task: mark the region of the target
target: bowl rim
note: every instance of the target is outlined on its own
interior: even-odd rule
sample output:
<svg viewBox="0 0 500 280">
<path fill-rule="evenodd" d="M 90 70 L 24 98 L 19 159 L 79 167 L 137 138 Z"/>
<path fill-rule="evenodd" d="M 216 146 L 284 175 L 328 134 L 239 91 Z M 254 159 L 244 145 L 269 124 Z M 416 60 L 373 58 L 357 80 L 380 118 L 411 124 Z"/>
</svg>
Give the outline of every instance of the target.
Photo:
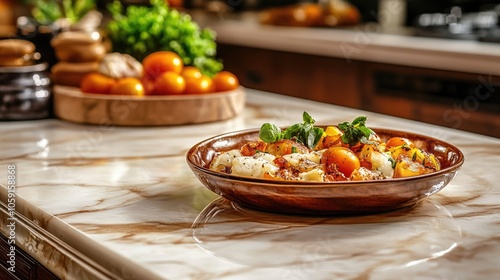
<svg viewBox="0 0 500 280">
<path fill-rule="evenodd" d="M 306 181 L 284 180 L 274 180 L 261 178 L 247 177 L 240 176 L 214 171 L 196 164 L 191 160 L 191 156 L 198 148 L 207 143 L 220 139 L 239 135 L 256 133 L 261 129 L 253 128 L 224 133 L 208 138 L 197 143 L 188 150 L 186 154 L 186 160 L 192 171 L 197 170 L 208 175 L 235 181 L 243 181 L 258 184 L 272 185 L 277 187 L 281 186 L 308 187 L 322 187 L 326 186 L 331 187 L 337 187 L 349 185 L 363 185 L 368 183 L 376 185 L 382 185 L 388 183 L 395 183 L 429 179 L 433 178 L 456 171 L 462 166 L 465 161 L 465 157 L 462 151 L 454 145 L 446 141 L 422 134 L 403 130 L 398 130 L 374 127 L 369 127 L 376 132 L 390 132 L 410 134 L 412 136 L 435 141 L 455 151 L 458 156 L 457 162 L 449 166 L 438 171 L 421 175 L 409 177 L 374 180 L 340 181 L 328 182 Z M 330 125 L 315 125 L 321 127 L 332 126 Z"/>
</svg>

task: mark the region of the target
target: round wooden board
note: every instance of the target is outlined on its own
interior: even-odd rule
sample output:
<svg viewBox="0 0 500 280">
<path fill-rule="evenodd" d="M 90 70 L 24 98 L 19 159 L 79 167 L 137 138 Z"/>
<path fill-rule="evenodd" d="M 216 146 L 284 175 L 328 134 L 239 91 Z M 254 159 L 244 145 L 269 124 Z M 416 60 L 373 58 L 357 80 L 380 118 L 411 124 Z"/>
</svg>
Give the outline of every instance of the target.
<svg viewBox="0 0 500 280">
<path fill-rule="evenodd" d="M 54 111 L 56 116 L 65 120 L 80 123 L 106 125 L 129 126 L 159 126 L 204 123 L 226 120 L 235 117 L 245 108 L 245 94 L 243 86 L 232 91 L 199 95 L 155 96 L 143 96 L 145 97 L 81 93 L 79 88 L 56 85 L 54 89 Z"/>
</svg>

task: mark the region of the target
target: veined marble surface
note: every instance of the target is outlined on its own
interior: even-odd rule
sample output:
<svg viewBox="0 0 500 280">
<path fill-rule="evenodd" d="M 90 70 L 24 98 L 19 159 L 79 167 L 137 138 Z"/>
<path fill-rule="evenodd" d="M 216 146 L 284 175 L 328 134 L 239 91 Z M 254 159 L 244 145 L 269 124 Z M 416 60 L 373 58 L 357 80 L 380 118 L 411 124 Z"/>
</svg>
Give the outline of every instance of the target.
<svg viewBox="0 0 500 280">
<path fill-rule="evenodd" d="M 184 126 L 141 128 L 81 125 L 57 120 L 6 122 L 0 124 L 0 180 L 2 234 L 9 236 L 7 204 L 7 171 L 9 165 L 16 165 L 16 243 L 61 278 L 72 279 L 416 279 L 497 279 L 500 275 L 500 199 L 499 170 L 500 140 L 483 136 L 387 116 L 251 90 L 247 90 L 246 110 L 236 118 L 222 122 Z M 465 163 L 452 182 L 440 192 L 423 201 L 413 208 L 373 215 L 350 217 L 304 217 L 272 214 L 240 208 L 205 189 L 188 168 L 185 158 L 186 151 L 201 140 L 222 133 L 249 128 L 258 128 L 264 122 L 286 125 L 300 121 L 303 110 L 310 112 L 319 124 L 336 124 L 366 114 L 369 126 L 407 130 L 433 136 L 455 144 L 465 153 Z"/>
</svg>

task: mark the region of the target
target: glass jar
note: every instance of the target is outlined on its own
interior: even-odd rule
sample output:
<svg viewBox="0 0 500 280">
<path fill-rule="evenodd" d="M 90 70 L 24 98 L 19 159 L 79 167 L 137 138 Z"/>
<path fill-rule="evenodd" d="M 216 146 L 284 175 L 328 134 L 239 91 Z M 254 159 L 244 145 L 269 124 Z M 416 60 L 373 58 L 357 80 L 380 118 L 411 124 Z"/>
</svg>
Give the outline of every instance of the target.
<svg viewBox="0 0 500 280">
<path fill-rule="evenodd" d="M 49 64 L 45 63 L 39 63 L 39 64 L 15 67 L 0 67 L 0 120 L 23 120 L 48 118 L 52 116 L 52 80 L 50 75 L 47 70 Z"/>
</svg>

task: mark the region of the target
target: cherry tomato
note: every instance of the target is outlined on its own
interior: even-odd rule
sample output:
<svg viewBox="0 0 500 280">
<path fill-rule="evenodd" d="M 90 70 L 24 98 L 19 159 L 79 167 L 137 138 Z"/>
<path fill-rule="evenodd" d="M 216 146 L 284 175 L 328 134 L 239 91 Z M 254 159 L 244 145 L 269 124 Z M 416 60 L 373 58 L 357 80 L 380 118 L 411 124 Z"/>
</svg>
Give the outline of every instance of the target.
<svg viewBox="0 0 500 280">
<path fill-rule="evenodd" d="M 393 177 L 396 178 L 401 178 L 415 176 L 420 175 L 425 173 L 425 167 L 420 164 L 412 161 L 410 158 L 406 157 L 401 157 L 397 162 L 394 170 L 394 174 Z"/>
<path fill-rule="evenodd" d="M 154 52 L 148 55 L 143 59 L 142 63 L 145 75 L 148 75 L 154 78 L 156 78 L 163 73 L 170 71 L 180 74 L 183 68 L 183 62 L 180 56 L 174 52 L 168 51 L 157 51 L 159 52 Z"/>
<path fill-rule="evenodd" d="M 414 145 L 409 139 L 402 137 L 391 137 L 386 143 L 386 150 L 388 150 L 394 147 L 400 146 L 405 144 L 409 147 L 413 149 Z"/>
<path fill-rule="evenodd" d="M 123 78 L 118 80 L 116 84 L 112 87 L 111 92 L 111 94 L 121 95 L 125 95 L 142 96 L 145 94 L 145 90 L 140 80 L 136 78 L 130 77 L 126 77 L 128 78 Z"/>
<path fill-rule="evenodd" d="M 150 95 L 148 94 L 153 94 L 155 80 L 152 76 L 145 74 L 141 79 L 141 81 L 145 90 L 145 94 Z"/>
<path fill-rule="evenodd" d="M 170 7 L 177 8 L 182 7 L 183 3 L 183 0 L 167 0 L 167 2 Z"/>
<path fill-rule="evenodd" d="M 153 94 L 168 95 L 175 95 L 182 94 L 186 87 L 185 79 L 180 75 L 174 72 L 166 72 L 157 77 L 154 85 Z"/>
<path fill-rule="evenodd" d="M 213 80 L 215 87 L 216 92 L 223 91 L 227 91 L 236 89 L 239 85 L 239 81 L 235 75 L 230 72 L 226 71 L 221 71 L 214 76 Z"/>
<path fill-rule="evenodd" d="M 342 146 L 342 143 L 341 138 L 342 132 L 336 127 L 332 126 L 328 126 L 325 130 L 320 140 L 314 149 L 316 150 L 320 150 L 328 148 L 331 146 Z"/>
<path fill-rule="evenodd" d="M 84 76 L 80 84 L 80 88 L 82 92 L 88 93 L 109 94 L 112 88 L 115 84 L 116 80 L 112 78 L 102 74 L 96 72 L 92 72 Z"/>
<path fill-rule="evenodd" d="M 249 142 L 241 147 L 240 150 L 240 151 L 243 156 L 254 156 L 257 152 L 261 152 L 266 150 L 267 143 L 266 143 L 262 141 L 256 141 L 254 142 Z"/>
<path fill-rule="evenodd" d="M 266 147 L 265 152 L 278 156 L 281 156 L 293 153 L 299 153 L 303 154 L 308 152 L 308 148 L 301 144 L 289 139 L 283 139 L 281 140 L 267 144 Z"/>
<path fill-rule="evenodd" d="M 186 83 L 185 94 L 202 94 L 212 92 L 214 91 L 213 83 L 211 78 L 207 76 L 203 75 L 199 78 L 190 78 L 186 79 Z"/>
<path fill-rule="evenodd" d="M 337 170 L 342 173 L 347 177 L 350 177 L 353 171 L 360 168 L 360 162 L 354 153 L 349 148 L 343 147 L 334 146 L 327 149 L 323 154 L 320 161 L 323 165 L 324 164 L 327 171 L 332 170 Z"/>
<path fill-rule="evenodd" d="M 327 135 L 322 138 L 318 144 L 318 149 L 323 149 L 328 148 L 332 146 L 340 146 L 343 144 L 341 139 L 341 135 L 334 135 L 336 136 Z"/>
<path fill-rule="evenodd" d="M 202 73 L 201 72 L 197 67 L 193 66 L 186 66 L 182 69 L 181 73 L 181 77 L 182 75 L 185 79 L 192 78 L 200 78 L 202 77 Z"/>
</svg>

